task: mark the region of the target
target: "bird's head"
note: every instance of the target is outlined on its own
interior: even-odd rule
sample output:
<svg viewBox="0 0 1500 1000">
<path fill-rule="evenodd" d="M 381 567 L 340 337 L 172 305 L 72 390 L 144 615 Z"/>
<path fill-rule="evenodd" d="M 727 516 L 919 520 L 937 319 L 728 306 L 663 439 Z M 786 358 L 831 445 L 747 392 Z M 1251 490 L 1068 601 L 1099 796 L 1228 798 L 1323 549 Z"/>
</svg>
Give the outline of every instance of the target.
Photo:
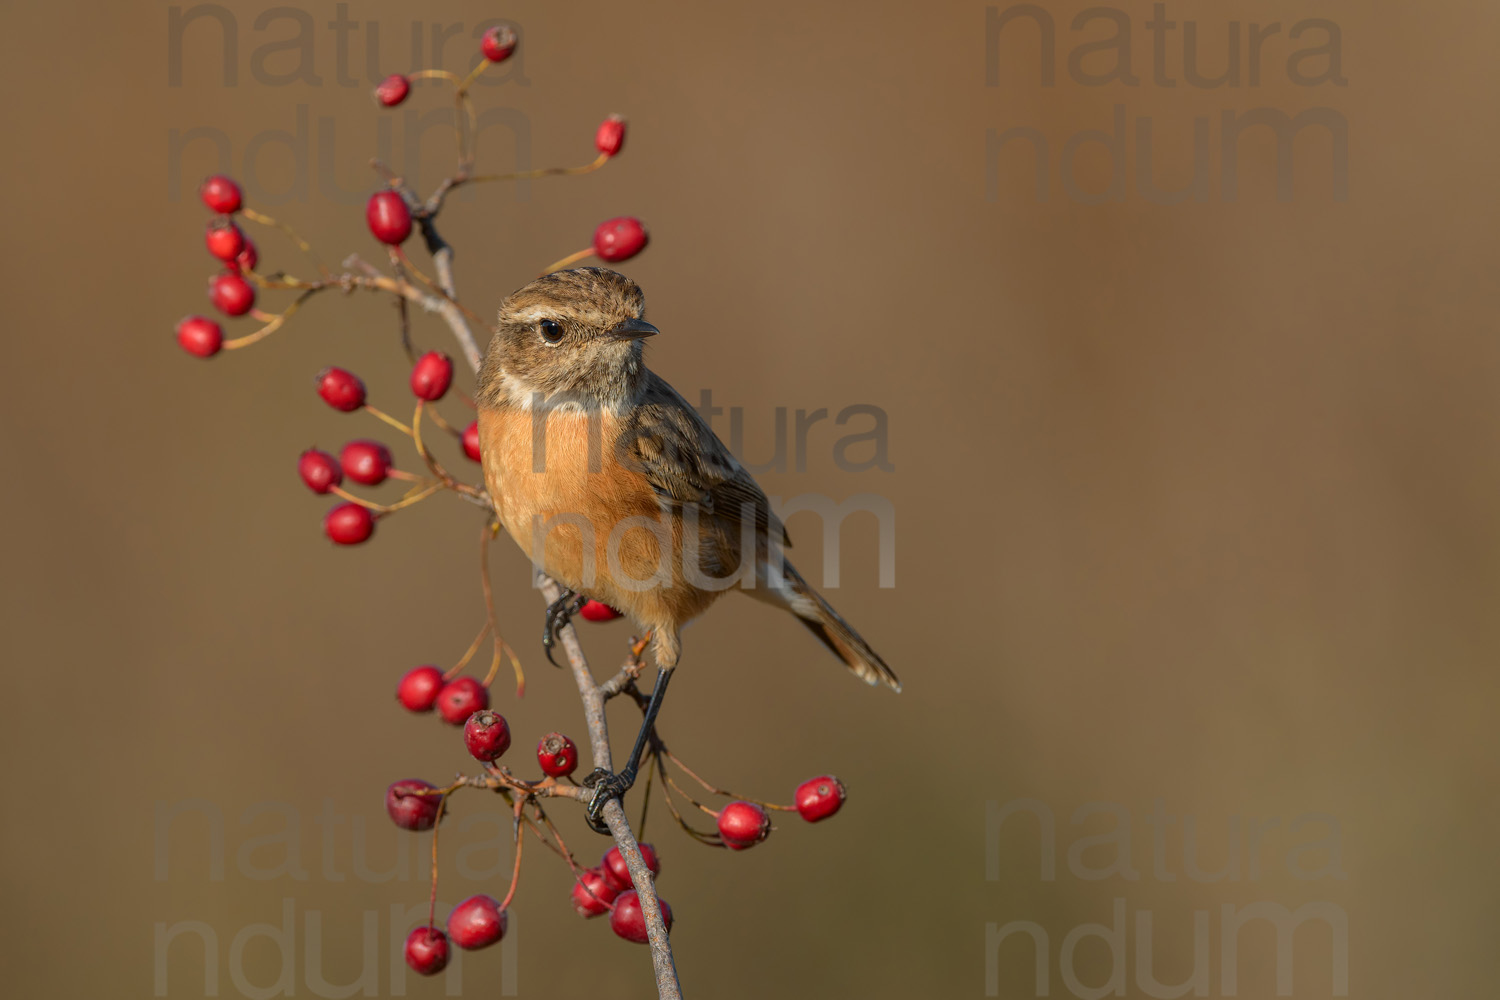
<svg viewBox="0 0 1500 1000">
<path fill-rule="evenodd" d="M 642 339 L 659 332 L 642 318 L 645 297 L 636 282 L 610 269 L 591 267 L 550 273 L 534 280 L 510 295 L 500 306 L 497 331 L 489 347 L 480 378 L 480 402 L 495 405 L 505 402 L 528 406 L 537 393 L 555 404 L 575 402 L 586 407 L 616 407 L 631 399 L 644 373 Z"/>
</svg>

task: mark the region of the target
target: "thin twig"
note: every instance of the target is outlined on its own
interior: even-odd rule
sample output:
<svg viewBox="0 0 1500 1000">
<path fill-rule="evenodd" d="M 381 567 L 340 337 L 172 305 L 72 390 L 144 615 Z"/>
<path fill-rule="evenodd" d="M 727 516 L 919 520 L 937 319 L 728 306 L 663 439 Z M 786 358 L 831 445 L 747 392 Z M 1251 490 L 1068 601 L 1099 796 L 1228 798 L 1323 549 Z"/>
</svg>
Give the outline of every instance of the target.
<svg viewBox="0 0 1500 1000">
<path fill-rule="evenodd" d="M 681 1000 L 681 991 L 667 930 L 661 915 L 652 875 L 643 858 L 619 799 L 613 798 L 603 806 L 602 816 L 629 870 L 645 919 L 660 1000 Z M 569 624 L 558 632 L 583 702 L 590 738 L 594 766 L 613 771 L 612 757 L 605 714 L 605 700 L 589 669 L 573 627 Z M 549 605 L 561 596 L 559 585 L 542 576 L 542 592 Z"/>
</svg>

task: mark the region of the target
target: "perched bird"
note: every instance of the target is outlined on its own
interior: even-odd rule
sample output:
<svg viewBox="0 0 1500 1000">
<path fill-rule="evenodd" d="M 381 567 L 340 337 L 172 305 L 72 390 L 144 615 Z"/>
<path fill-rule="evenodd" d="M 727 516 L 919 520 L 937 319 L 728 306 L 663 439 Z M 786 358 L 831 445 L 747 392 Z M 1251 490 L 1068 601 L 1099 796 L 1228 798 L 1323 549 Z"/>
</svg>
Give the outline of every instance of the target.
<svg viewBox="0 0 1500 1000">
<path fill-rule="evenodd" d="M 680 630 L 731 588 L 790 611 L 863 680 L 901 690 L 894 672 L 781 555 L 789 541 L 765 494 L 691 405 L 643 362 L 643 340 L 659 331 L 644 319 L 644 294 L 634 281 L 610 269 L 582 268 L 550 273 L 527 284 L 504 300 L 480 375 L 476 403 L 485 480 L 502 525 L 536 566 L 566 589 L 563 598 L 548 608 L 544 640 L 549 656 L 555 633 L 588 597 L 611 605 L 651 632 L 658 676 L 629 764 L 617 774 L 598 773 L 588 819 L 597 830 L 603 803 L 628 790 L 680 653 Z"/>
</svg>

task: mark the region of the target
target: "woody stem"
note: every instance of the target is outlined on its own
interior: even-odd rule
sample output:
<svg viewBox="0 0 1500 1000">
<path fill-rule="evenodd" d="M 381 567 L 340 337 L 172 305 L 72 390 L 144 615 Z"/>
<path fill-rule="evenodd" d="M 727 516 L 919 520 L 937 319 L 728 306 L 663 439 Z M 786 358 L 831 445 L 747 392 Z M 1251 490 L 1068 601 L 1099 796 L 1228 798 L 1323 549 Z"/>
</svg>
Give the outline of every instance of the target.
<svg viewBox="0 0 1500 1000">
<path fill-rule="evenodd" d="M 612 798 L 604 806 L 602 816 L 627 865 L 646 920 L 648 936 L 660 1000 L 680 1000 L 681 993 L 669 938 L 659 908 L 652 878 L 618 798 Z M 612 757 L 605 713 L 605 696 L 592 675 L 572 625 L 568 624 L 558 631 L 558 637 L 565 651 L 584 705 L 594 766 L 613 772 Z M 561 588 L 553 581 L 542 576 L 541 592 L 549 605 L 561 598 Z"/>
<path fill-rule="evenodd" d="M 648 939 L 660 1000 L 681 1000 L 682 995 L 669 936 L 658 905 L 653 877 L 645 862 L 620 800 L 612 797 L 603 807 L 602 816 L 626 864 L 646 919 Z M 605 712 L 606 694 L 595 681 L 571 623 L 558 632 L 583 703 L 594 766 L 613 771 L 607 720 Z M 477 375 L 482 358 L 467 323 L 452 301 L 457 298 L 452 271 L 452 250 L 433 227 L 435 211 L 419 216 L 419 224 L 433 258 L 436 280 L 448 297 L 449 312 L 439 309 L 458 340 L 465 357 Z M 541 591 L 547 604 L 555 602 L 562 595 L 558 583 L 540 576 Z"/>
</svg>

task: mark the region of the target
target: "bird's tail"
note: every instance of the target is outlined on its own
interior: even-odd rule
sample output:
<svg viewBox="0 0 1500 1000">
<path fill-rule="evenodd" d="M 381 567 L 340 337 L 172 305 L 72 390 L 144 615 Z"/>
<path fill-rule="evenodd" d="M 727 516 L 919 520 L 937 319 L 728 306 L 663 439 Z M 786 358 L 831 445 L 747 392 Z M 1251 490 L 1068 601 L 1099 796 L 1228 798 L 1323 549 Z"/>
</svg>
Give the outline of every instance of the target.
<svg viewBox="0 0 1500 1000">
<path fill-rule="evenodd" d="M 761 599 L 787 608 L 862 680 L 871 685 L 883 683 L 898 693 L 901 689 L 901 683 L 892 670 L 858 633 L 806 582 L 792 565 L 783 561 L 775 570 L 763 562 L 758 567 L 757 588 L 748 592 Z"/>
</svg>

